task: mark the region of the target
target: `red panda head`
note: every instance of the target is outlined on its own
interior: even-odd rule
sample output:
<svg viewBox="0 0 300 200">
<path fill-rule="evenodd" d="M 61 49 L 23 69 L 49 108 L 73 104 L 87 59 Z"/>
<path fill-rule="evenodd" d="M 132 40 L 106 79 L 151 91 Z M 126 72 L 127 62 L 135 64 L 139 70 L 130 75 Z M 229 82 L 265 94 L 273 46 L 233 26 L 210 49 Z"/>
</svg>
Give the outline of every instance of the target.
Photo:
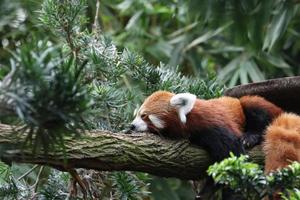
<svg viewBox="0 0 300 200">
<path fill-rule="evenodd" d="M 186 116 L 192 109 L 196 100 L 196 96 L 188 93 L 175 94 L 165 91 L 157 91 L 148 97 L 144 102 L 138 111 L 136 117 L 131 125 L 131 130 L 143 132 L 144 131 L 148 131 L 157 134 L 162 134 L 166 132 L 174 135 L 179 132 L 183 131 L 184 124 L 186 123 Z"/>
</svg>

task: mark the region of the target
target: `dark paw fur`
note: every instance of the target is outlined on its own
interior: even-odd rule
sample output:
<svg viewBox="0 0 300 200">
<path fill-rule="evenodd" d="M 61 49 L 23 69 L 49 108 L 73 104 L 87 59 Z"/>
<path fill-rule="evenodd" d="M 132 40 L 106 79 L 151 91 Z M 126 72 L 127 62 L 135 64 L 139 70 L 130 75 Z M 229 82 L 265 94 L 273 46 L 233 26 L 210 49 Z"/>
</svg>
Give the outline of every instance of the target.
<svg viewBox="0 0 300 200">
<path fill-rule="evenodd" d="M 248 149 L 253 147 L 259 144 L 260 144 L 260 143 L 262 139 L 261 135 L 255 134 L 247 134 L 247 133 L 241 138 L 241 142 L 244 148 Z"/>
</svg>

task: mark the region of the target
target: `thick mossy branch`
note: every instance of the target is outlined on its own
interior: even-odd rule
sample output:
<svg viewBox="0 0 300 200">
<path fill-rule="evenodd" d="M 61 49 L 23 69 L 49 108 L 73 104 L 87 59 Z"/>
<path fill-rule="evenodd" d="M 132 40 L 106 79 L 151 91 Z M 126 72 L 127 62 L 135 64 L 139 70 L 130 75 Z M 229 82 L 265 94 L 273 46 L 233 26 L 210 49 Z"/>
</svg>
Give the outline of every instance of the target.
<svg viewBox="0 0 300 200">
<path fill-rule="evenodd" d="M 0 148 L 2 151 L 1 159 L 7 162 L 15 162 L 39 164 L 52 166 L 59 169 L 76 168 L 83 168 L 109 171 L 120 170 L 125 170 L 147 172 L 156 175 L 166 177 L 175 177 L 183 179 L 191 179 L 193 180 L 200 179 L 206 172 L 207 167 L 211 164 L 208 154 L 202 149 L 192 145 L 186 140 L 168 140 L 152 134 L 143 133 L 135 134 L 112 133 L 105 131 L 92 131 L 79 138 L 67 138 L 65 143 L 66 149 L 66 156 L 62 151 L 51 152 L 46 155 L 40 153 L 33 155 L 31 149 L 25 149 L 21 150 L 21 146 L 23 139 L 16 134 L 10 126 L 6 125 L 0 124 Z M 261 159 L 261 155 L 255 158 L 257 160 Z M 253 151 L 256 156 L 260 154 Z M 2 150 L 7 148 L 11 150 Z"/>
</svg>

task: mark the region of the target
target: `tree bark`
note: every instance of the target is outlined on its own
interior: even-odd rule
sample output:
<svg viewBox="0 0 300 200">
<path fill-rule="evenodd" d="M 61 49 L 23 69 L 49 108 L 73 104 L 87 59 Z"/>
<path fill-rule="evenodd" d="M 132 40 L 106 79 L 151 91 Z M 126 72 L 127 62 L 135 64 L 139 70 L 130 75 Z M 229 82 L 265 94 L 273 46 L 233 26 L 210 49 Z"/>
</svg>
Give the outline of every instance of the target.
<svg viewBox="0 0 300 200">
<path fill-rule="evenodd" d="M 269 101 L 280 107 L 287 112 L 292 112 L 300 114 L 300 106 L 299 102 L 300 98 L 300 76 L 296 76 L 292 77 L 287 77 L 274 79 L 270 79 L 265 81 L 243 85 L 236 86 L 232 88 L 227 89 L 224 94 L 226 96 L 230 96 L 239 98 L 246 95 L 257 95 L 261 96 L 265 98 Z"/>
<path fill-rule="evenodd" d="M 84 134 L 80 137 L 76 138 L 65 138 L 66 154 L 58 150 L 50 152 L 46 155 L 41 152 L 34 155 L 30 149 L 22 148 L 20 144 L 24 141 L 24 137 L 20 136 L 20 134 L 16 134 L 11 126 L 0 124 L 0 158 L 6 162 L 15 162 L 48 165 L 59 169 L 76 168 L 82 168 L 99 170 L 104 171 L 123 171 L 125 170 L 147 172 L 151 174 L 166 177 L 174 177 L 184 179 L 197 180 L 204 176 L 207 168 L 211 163 L 209 156 L 206 151 L 196 146 L 191 145 L 188 140 L 169 140 L 149 133 L 127 134 L 96 130 Z M 249 153 L 257 161 L 262 159 L 259 148 L 257 148 Z"/>
</svg>

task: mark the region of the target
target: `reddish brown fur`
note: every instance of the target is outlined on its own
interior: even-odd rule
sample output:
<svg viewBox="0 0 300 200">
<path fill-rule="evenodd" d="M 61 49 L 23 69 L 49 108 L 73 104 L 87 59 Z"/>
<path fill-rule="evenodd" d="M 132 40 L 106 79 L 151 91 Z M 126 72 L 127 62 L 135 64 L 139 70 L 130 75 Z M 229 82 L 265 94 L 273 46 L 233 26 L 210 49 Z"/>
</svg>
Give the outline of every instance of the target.
<svg viewBox="0 0 300 200">
<path fill-rule="evenodd" d="M 167 112 L 171 109 L 169 102 L 172 96 L 176 95 L 175 94 L 165 91 L 159 91 L 154 93 L 147 98 L 145 100 L 142 106 L 141 107 L 139 112 L 141 112 L 145 114 L 158 114 L 162 112 Z"/>
<path fill-rule="evenodd" d="M 178 117 L 176 110 L 170 105 L 170 100 L 175 94 L 165 91 L 157 91 L 147 98 L 146 99 L 140 109 L 139 114 L 145 114 L 148 116 L 151 114 L 155 115 L 165 122 L 165 124 L 169 125 L 165 131 L 167 133 L 172 133 L 172 135 L 167 135 L 170 137 L 186 137 L 185 133 L 183 130 L 184 128 Z M 159 132 L 155 126 L 154 127 L 148 117 L 145 120 L 147 122 L 148 126 L 149 129 L 157 133 L 159 133 Z"/>
<path fill-rule="evenodd" d="M 232 133 L 239 137 L 242 135 L 245 122 L 245 117 L 242 106 L 249 108 L 261 108 L 267 110 L 272 116 L 270 117 L 275 117 L 281 114 L 282 110 L 273 104 L 258 96 L 245 96 L 239 99 L 230 97 L 224 97 L 208 100 L 197 99 L 193 108 L 190 113 L 187 114 L 187 123 L 185 124 L 181 123 L 178 117 L 176 110 L 169 104 L 170 100 L 175 94 L 165 91 L 158 91 L 149 96 L 144 102 L 140 109 L 139 114 L 144 114 L 148 115 L 153 114 L 163 120 L 167 126 L 165 132 L 173 135 L 167 135 L 170 137 L 187 137 L 192 128 L 209 128 L 213 126 L 223 127 L 232 131 Z M 150 128 L 155 132 L 159 132 L 156 127 L 152 125 L 150 120 L 147 117 L 145 120 Z"/>
<path fill-rule="evenodd" d="M 244 96 L 240 98 L 241 105 L 245 108 L 261 108 L 266 110 L 272 115 L 271 117 L 273 118 L 278 116 L 282 113 L 283 113 L 282 109 L 276 106 L 270 102 L 261 97 L 257 96 Z"/>
<path fill-rule="evenodd" d="M 164 132 L 171 133 L 173 134 L 167 136 L 172 137 L 187 137 L 190 129 L 194 127 L 209 128 L 213 126 L 225 127 L 232 131 L 232 133 L 238 136 L 241 136 L 244 122 L 245 122 L 245 117 L 243 113 L 241 105 L 238 99 L 230 97 L 223 97 L 215 99 L 207 100 L 203 100 L 197 99 L 195 103 L 194 107 L 191 112 L 187 116 L 187 124 L 182 124 L 179 119 L 176 110 L 169 104 L 171 97 L 175 95 L 169 92 L 163 91 L 159 91 L 154 93 L 146 99 L 141 107 L 139 114 L 148 114 L 146 115 L 154 114 L 164 121 L 168 126 Z M 146 120 L 150 127 L 151 123 L 149 119 Z"/>
<path fill-rule="evenodd" d="M 290 164 L 291 161 L 300 161 L 300 116 L 293 114 L 285 113 L 281 115 L 267 128 L 265 138 L 264 147 L 264 151 L 266 155 L 265 166 L 265 172 L 268 173 L 277 169 L 280 169 Z"/>
<path fill-rule="evenodd" d="M 154 114 L 162 120 L 167 126 L 165 130 L 169 137 L 187 137 L 193 128 L 209 128 L 214 126 L 226 128 L 239 137 L 241 136 L 245 123 L 244 109 L 247 108 L 253 109 L 257 108 L 265 110 L 271 114 L 271 118 L 276 118 L 271 125 L 267 128 L 264 145 L 264 150 L 266 155 L 265 168 L 265 172 L 268 173 L 274 170 L 282 168 L 288 165 L 292 161 L 300 161 L 300 116 L 285 113 L 279 108 L 273 104 L 258 96 L 245 96 L 239 99 L 228 97 L 224 97 L 208 100 L 203 100 L 197 99 L 193 108 L 190 113 L 187 114 L 187 123 L 183 124 L 179 119 L 178 115 L 175 109 L 169 105 L 170 100 L 174 95 L 173 93 L 162 91 L 154 93 L 146 99 L 139 112 L 146 115 Z M 160 134 L 160 131 L 152 125 L 150 120 L 147 117 L 145 120 L 150 128 Z"/>
<path fill-rule="evenodd" d="M 243 125 L 245 121 L 245 117 L 243 113 L 242 108 L 238 99 L 233 98 L 229 97 L 223 97 L 215 99 L 207 100 L 203 100 L 197 99 L 193 109 L 187 116 L 187 122 L 186 126 L 189 127 L 202 126 L 200 127 L 207 128 L 217 126 L 226 128 L 232 131 L 232 133 L 240 137 L 242 135 Z"/>
</svg>

